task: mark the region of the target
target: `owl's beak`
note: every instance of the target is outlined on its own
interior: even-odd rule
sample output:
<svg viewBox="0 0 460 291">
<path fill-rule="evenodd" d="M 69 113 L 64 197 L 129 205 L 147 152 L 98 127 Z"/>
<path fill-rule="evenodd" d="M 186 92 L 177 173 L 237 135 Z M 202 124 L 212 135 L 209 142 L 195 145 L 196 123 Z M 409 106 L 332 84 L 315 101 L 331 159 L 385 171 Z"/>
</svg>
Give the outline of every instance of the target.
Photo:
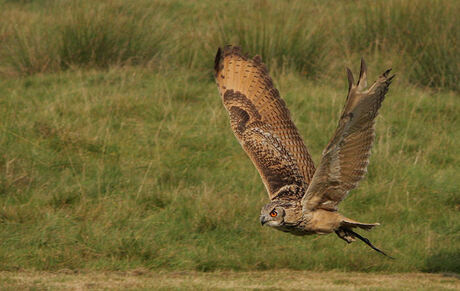
<svg viewBox="0 0 460 291">
<path fill-rule="evenodd" d="M 264 216 L 260 216 L 260 220 L 262 227 L 266 222 L 268 221 L 266 221 Z"/>
</svg>

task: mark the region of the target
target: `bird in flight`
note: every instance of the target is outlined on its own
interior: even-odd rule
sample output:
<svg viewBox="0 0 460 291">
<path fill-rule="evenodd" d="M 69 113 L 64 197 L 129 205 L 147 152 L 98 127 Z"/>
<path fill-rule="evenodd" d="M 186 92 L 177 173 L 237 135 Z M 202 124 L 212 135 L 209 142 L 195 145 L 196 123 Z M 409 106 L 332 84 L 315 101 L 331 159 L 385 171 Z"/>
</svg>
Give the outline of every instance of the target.
<svg viewBox="0 0 460 291">
<path fill-rule="evenodd" d="M 266 67 L 259 56 L 250 58 L 242 53 L 240 48 L 235 46 L 227 46 L 223 49 L 219 48 L 215 60 L 215 79 L 224 105 L 229 115 L 231 127 L 237 139 L 259 172 L 270 198 L 270 202 L 261 208 L 260 223 L 295 235 L 328 234 L 334 232 L 342 239 L 349 243 L 359 239 L 375 250 L 387 256 L 384 252 L 374 246 L 370 241 L 353 230 L 357 228 L 370 230 L 379 223 L 362 223 L 346 217 L 338 212 L 338 204 L 347 196 L 348 192 L 356 187 L 367 171 L 371 149 L 375 136 L 375 119 L 394 76 L 389 76 L 390 70 L 385 71 L 372 86 L 367 89 L 367 67 L 362 58 L 359 80 L 355 83 L 352 72 L 347 68 L 349 86 L 346 102 L 335 133 L 322 153 L 321 161 L 316 169 L 309 152 L 290 117 L 290 113 L 269 75 Z"/>
</svg>

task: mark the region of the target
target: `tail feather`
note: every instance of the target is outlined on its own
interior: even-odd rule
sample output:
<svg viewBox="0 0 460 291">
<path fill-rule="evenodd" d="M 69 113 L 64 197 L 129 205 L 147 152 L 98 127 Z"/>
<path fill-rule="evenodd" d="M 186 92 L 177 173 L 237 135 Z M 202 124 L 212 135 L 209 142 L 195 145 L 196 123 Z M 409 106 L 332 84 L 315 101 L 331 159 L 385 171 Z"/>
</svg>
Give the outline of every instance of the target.
<svg viewBox="0 0 460 291">
<path fill-rule="evenodd" d="M 362 223 L 348 218 L 344 218 L 341 223 L 340 226 L 342 226 L 349 229 L 358 227 L 359 228 L 366 230 L 369 230 L 376 226 L 378 226 L 381 224 L 377 223 Z"/>
</svg>

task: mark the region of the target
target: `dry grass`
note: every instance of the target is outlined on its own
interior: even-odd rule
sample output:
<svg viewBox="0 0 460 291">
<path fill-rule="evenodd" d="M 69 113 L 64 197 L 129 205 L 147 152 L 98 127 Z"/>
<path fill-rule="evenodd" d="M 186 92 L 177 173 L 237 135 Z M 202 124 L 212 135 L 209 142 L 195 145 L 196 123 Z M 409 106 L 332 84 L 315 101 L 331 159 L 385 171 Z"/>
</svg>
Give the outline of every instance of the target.
<svg viewBox="0 0 460 291">
<path fill-rule="evenodd" d="M 389 274 L 377 274 L 361 273 L 289 271 L 291 270 L 255 272 L 214 272 L 210 273 L 188 272 L 154 272 L 141 269 L 129 272 L 90 272 L 75 273 L 71 271 L 51 272 L 35 272 L 31 271 L 11 272 L 0 272 L 0 284 L 7 290 L 32 288 L 37 289 L 81 290 L 92 289 L 158 289 L 224 289 L 257 289 L 286 290 L 391 290 L 460 290 L 460 281 L 458 277 L 448 275 L 436 274 L 407 273 Z"/>
</svg>

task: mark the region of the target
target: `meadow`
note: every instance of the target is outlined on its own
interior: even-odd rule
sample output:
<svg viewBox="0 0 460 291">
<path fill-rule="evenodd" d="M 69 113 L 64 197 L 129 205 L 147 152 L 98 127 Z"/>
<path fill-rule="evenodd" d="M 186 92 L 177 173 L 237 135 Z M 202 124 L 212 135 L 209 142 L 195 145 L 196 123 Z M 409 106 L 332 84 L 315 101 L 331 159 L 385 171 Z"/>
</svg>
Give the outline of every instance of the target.
<svg viewBox="0 0 460 291">
<path fill-rule="evenodd" d="M 53 271 L 60 270 L 125 271 L 133 269 L 207 271 L 223 270 L 246 271 L 283 269 L 322 271 L 394 272 L 437 272 L 460 273 L 460 167 L 459 18 L 460 6 L 458 1 L 261 1 L 121 1 L 54 1 L 50 0 L 12 1 L 0 0 L 0 234 L 0 271 L 32 270 Z M 390 66 L 396 76 L 377 119 L 376 137 L 367 176 L 340 206 L 341 212 L 350 218 L 383 224 L 365 236 L 397 260 L 387 259 L 360 242 L 348 245 L 334 235 L 297 237 L 260 226 L 258 219 L 260 207 L 269 201 L 259 175 L 233 136 L 213 78 L 213 61 L 217 48 L 229 43 L 239 45 L 250 55 L 261 54 L 316 164 L 335 128 L 346 96 L 346 65 L 357 74 L 361 55 L 368 61 L 369 83 Z"/>
</svg>

